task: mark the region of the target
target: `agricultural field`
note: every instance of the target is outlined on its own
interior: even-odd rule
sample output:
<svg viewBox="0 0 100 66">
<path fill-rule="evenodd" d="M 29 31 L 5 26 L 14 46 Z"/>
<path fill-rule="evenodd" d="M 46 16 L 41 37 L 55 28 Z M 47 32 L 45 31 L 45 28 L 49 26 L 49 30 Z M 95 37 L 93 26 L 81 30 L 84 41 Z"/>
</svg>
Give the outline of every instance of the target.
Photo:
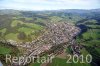
<svg viewBox="0 0 100 66">
<path fill-rule="evenodd" d="M 0 29 L 0 35 L 4 37 L 1 39 L 12 40 L 20 42 L 22 41 L 19 39 L 18 40 L 18 35 L 22 32 L 24 32 L 27 37 L 24 39 L 28 41 L 28 36 L 30 35 L 32 39 L 33 39 L 39 36 L 40 33 L 39 32 L 43 30 L 44 27 L 40 25 L 33 23 L 24 22 L 20 20 L 19 21 L 16 17 L 16 20 L 14 19 L 11 24 L 12 25 L 8 25 L 11 27 L 5 28 Z M 32 19 L 26 18 L 26 20 L 30 20 Z"/>
</svg>

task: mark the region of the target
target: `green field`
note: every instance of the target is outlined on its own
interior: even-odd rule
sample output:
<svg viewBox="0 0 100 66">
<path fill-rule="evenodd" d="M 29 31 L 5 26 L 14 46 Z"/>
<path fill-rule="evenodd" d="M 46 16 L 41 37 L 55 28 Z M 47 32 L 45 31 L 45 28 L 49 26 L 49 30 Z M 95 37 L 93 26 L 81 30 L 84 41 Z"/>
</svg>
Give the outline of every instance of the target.
<svg viewBox="0 0 100 66">
<path fill-rule="evenodd" d="M 0 54 L 6 55 L 7 54 L 11 53 L 11 49 L 5 47 L 1 47 L 0 45 Z"/>
<path fill-rule="evenodd" d="M 11 40 L 18 41 L 17 37 L 18 33 L 10 33 L 5 36 L 5 37 L 7 40 Z"/>
<path fill-rule="evenodd" d="M 30 64 L 30 66 L 40 66 L 42 64 L 40 63 L 34 63 Z"/>
<path fill-rule="evenodd" d="M 6 28 L 0 29 L 0 36 L 4 36 L 3 37 L 2 39 L 11 40 L 18 41 L 22 41 L 20 40 L 19 40 L 17 36 L 18 36 L 20 32 L 24 32 L 25 33 L 27 37 L 26 37 L 25 41 L 28 41 L 28 38 L 34 39 L 35 38 L 36 40 L 36 36 L 37 38 L 40 34 L 40 31 L 42 31 L 44 27 L 40 25 L 33 23 L 24 22 L 20 20 L 16 19 L 17 20 L 14 19 L 11 23 L 10 27 L 8 28 Z M 24 18 L 27 20 L 31 20 L 31 18 L 26 18 L 28 19 Z M 30 34 L 31 37 L 29 37 Z M 17 18 L 17 17 L 16 16 L 16 18 Z"/>
<path fill-rule="evenodd" d="M 0 35 L 3 36 L 4 36 L 5 33 L 7 29 L 5 28 L 4 28 L 0 30 Z"/>
<path fill-rule="evenodd" d="M 98 33 L 100 33 L 99 29 L 89 29 L 86 33 L 82 34 L 82 35 L 84 39 L 96 39 L 100 38 L 100 34 Z"/>
<path fill-rule="evenodd" d="M 27 35 L 31 34 L 34 30 L 30 28 L 24 27 L 22 27 L 18 29 L 19 32 L 23 32 Z"/>
<path fill-rule="evenodd" d="M 13 22 L 12 20 L 11 27 L 15 27 L 19 24 L 24 24 L 24 22 L 18 20 L 14 20 Z"/>
</svg>

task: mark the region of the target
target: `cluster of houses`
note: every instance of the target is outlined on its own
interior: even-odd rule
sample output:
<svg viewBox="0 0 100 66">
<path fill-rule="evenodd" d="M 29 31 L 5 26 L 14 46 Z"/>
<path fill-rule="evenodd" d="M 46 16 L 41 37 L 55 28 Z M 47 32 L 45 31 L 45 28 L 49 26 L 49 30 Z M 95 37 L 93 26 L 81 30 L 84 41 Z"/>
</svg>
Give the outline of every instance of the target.
<svg viewBox="0 0 100 66">
<path fill-rule="evenodd" d="M 9 42 L 13 45 L 18 47 L 19 49 L 19 47 L 25 49 L 24 51 L 23 49 L 24 54 L 26 54 L 26 56 L 31 56 L 38 55 L 43 52 L 50 50 L 52 46 L 61 45 L 59 44 L 65 43 L 73 39 L 73 37 L 75 37 L 80 31 L 80 29 L 76 27 L 72 24 L 64 22 L 60 22 L 56 23 L 50 23 L 46 24 L 47 28 L 46 26 L 46 31 L 44 33 L 41 37 L 34 41 L 34 39 L 32 42 L 28 42 L 22 43 L 24 42 L 16 43 L 18 42 L 11 40 L 6 41 Z M 76 49 L 78 48 L 76 47 L 75 47 Z"/>
<path fill-rule="evenodd" d="M 46 24 L 47 28 L 46 27 L 46 31 L 41 37 L 34 41 L 34 40 L 31 42 L 23 42 L 25 43 L 22 42 L 18 43 L 15 41 L 11 40 L 7 40 L 7 42 L 11 42 L 9 43 L 15 46 L 20 47 L 21 47 L 25 49 L 25 54 L 27 54 L 27 55 L 31 53 L 34 54 L 36 54 L 35 52 L 38 51 L 37 54 L 38 55 L 40 53 L 44 51 L 45 51 L 45 49 L 49 50 L 50 48 L 50 47 L 63 43 L 67 42 L 71 39 L 73 39 L 73 37 L 77 35 L 80 31 L 80 29 L 76 27 L 72 24 L 64 22 L 61 22 L 57 23 L 50 23 Z M 45 48 L 44 46 L 45 44 Z M 35 50 L 37 51 L 34 51 Z"/>
</svg>

